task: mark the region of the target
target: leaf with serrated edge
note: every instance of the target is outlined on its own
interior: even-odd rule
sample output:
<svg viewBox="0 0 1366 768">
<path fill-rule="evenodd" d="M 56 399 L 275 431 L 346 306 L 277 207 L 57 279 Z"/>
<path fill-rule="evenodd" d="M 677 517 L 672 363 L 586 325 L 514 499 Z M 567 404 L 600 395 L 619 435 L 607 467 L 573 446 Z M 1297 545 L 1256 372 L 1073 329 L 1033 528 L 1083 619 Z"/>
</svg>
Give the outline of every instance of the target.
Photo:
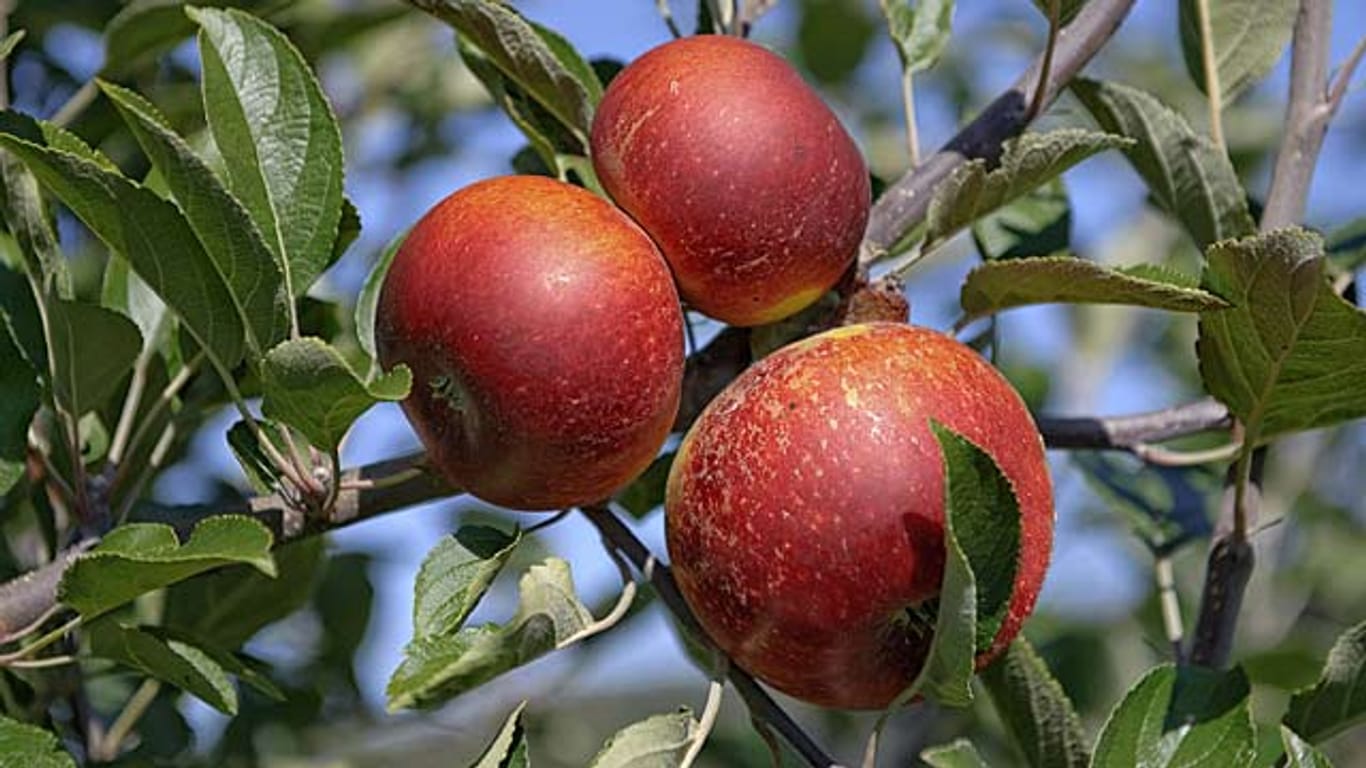
<svg viewBox="0 0 1366 768">
<path fill-rule="evenodd" d="M 904 71 L 915 72 L 930 68 L 940 56 L 949 39 L 955 6 L 954 0 L 918 0 L 912 5 L 910 0 L 880 0 L 881 7 L 888 24 L 888 32 L 897 50 Z"/>
<path fill-rule="evenodd" d="M 1201 249 L 1223 239 L 1251 234 L 1256 230 L 1246 202 L 1246 194 L 1228 157 L 1205 136 L 1194 131 L 1181 115 L 1144 91 L 1116 83 L 1078 78 L 1069 86 L 1103 129 L 1136 140 L 1124 153 L 1161 207 L 1178 219 Z"/>
<path fill-rule="evenodd" d="M 0 716 L 0 768 L 75 768 L 76 764 L 69 754 L 63 751 L 56 735 L 44 729 Z"/>
<path fill-rule="evenodd" d="M 1217 755 L 1217 765 L 1247 766 L 1256 754 L 1257 740 L 1249 704 L 1250 687 L 1246 676 L 1240 668 L 1225 672 L 1198 667 L 1177 668 L 1166 663 L 1151 670 L 1126 695 L 1111 713 L 1102 730 L 1094 750 L 1092 768 L 1163 768 L 1181 766 L 1203 765 Z"/>
<path fill-rule="evenodd" d="M 1209 392 L 1228 406 L 1244 425 L 1247 444 L 1256 445 L 1284 433 L 1328 426 L 1366 415 L 1366 314 L 1333 292 L 1324 275 L 1323 242 L 1318 235 L 1292 227 L 1240 240 L 1218 243 L 1208 251 L 1204 284 L 1230 301 L 1235 308 L 1201 314 L 1197 347 L 1201 376 Z"/>
<path fill-rule="evenodd" d="M 124 315 L 96 305 L 70 301 L 54 300 L 48 302 L 47 307 L 52 348 L 49 352 L 55 372 L 54 395 L 74 415 L 79 416 L 102 405 L 116 390 L 130 372 L 142 346 L 142 338 L 136 325 Z"/>
<path fill-rule="evenodd" d="M 321 339 L 307 337 L 284 342 L 269 351 L 262 367 L 263 402 L 262 411 L 268 417 L 299 430 L 316 447 L 330 451 L 335 450 L 348 429 L 361 414 L 380 401 L 398 401 L 407 396 L 411 385 L 411 372 L 403 364 L 369 382 L 362 381 L 336 349 Z"/>
<path fill-rule="evenodd" d="M 116 108 L 155 168 L 168 185 L 171 193 L 206 252 L 214 262 L 228 287 L 230 294 L 248 332 L 247 340 L 256 358 L 288 332 L 287 300 L 280 272 L 273 255 L 247 211 L 228 191 L 214 172 L 169 125 L 156 107 L 138 94 L 113 84 L 100 81 L 99 87 Z"/>
<path fill-rule="evenodd" d="M 581 57 L 566 58 L 572 51 L 567 44 L 546 36 L 513 9 L 500 3 L 491 3 L 480 0 L 420 0 L 416 5 L 455 28 L 462 37 L 485 53 L 504 75 L 543 106 L 586 145 L 593 113 L 602 89 L 589 67 L 580 65 Z"/>
<path fill-rule="evenodd" d="M 578 634 L 592 622 L 592 616 L 576 596 L 568 563 L 553 557 L 528 569 L 519 582 L 520 605 L 515 616 L 505 625 L 490 624 L 461 630 L 457 633 L 416 638 L 406 647 L 404 659 L 391 678 L 387 689 L 388 707 L 391 711 L 414 706 L 432 706 L 479 685 L 509 670 L 533 661 Z"/>
<path fill-rule="evenodd" d="M 1057 177 L 973 223 L 971 230 L 975 245 L 984 260 L 1007 259 L 1046 256 L 1067 250 L 1070 246 L 1071 220 L 1071 206 L 1062 177 Z"/>
<path fill-rule="evenodd" d="M 520 528 L 509 534 L 489 526 L 471 525 L 462 527 L 454 534 L 443 538 L 424 560 L 416 578 L 414 589 L 413 625 L 415 637 L 448 634 L 458 631 L 510 557 L 521 539 Z"/>
<path fill-rule="evenodd" d="M 1155 279 L 1159 273 L 1110 268 L 1090 261 L 1061 255 L 1048 257 L 992 261 L 975 268 L 968 275 L 961 288 L 960 301 L 967 318 L 974 319 L 1017 307 L 1045 303 L 1117 304 L 1187 312 L 1197 312 L 1227 308 L 1230 304 L 1213 293 L 1167 280 Z"/>
<path fill-rule="evenodd" d="M 1295 0 L 1179 0 L 1179 25 L 1181 46 L 1186 68 L 1196 86 L 1203 92 L 1206 88 L 1199 17 L 1197 3 L 1206 2 L 1213 41 L 1213 49 L 1222 103 L 1228 104 L 1265 75 L 1280 58 L 1291 38 L 1299 3 Z"/>
<path fill-rule="evenodd" d="M 521 721 L 527 702 L 523 700 L 507 717 L 499 732 L 471 768 L 528 768 L 528 763 L 526 733 Z"/>
<path fill-rule="evenodd" d="M 1366 621 L 1353 627 L 1339 637 L 1330 651 L 1319 681 L 1310 688 L 1297 692 L 1292 699 L 1283 722 L 1297 733 L 1313 742 L 1320 742 L 1366 719 Z"/>
<path fill-rule="evenodd" d="M 242 359 L 246 332 L 226 284 L 178 208 L 172 203 L 93 160 L 50 143 L 44 127 L 32 119 L 13 112 L 0 113 L 0 144 L 24 161 L 37 178 L 113 250 L 125 257 L 143 280 L 181 317 L 188 329 L 225 371 Z"/>
<path fill-rule="evenodd" d="M 1323 753 L 1286 726 L 1282 724 L 1280 731 L 1283 747 L 1285 751 L 1287 768 L 1332 768 L 1332 763 Z"/>
<path fill-rule="evenodd" d="M 276 258 L 290 297 L 302 296 L 331 261 L 342 213 L 343 159 L 340 130 L 321 87 L 298 50 L 276 29 L 243 11 L 187 7 L 186 12 L 200 26 L 199 47 L 203 69 L 202 92 L 209 127 L 226 163 L 231 190 L 251 215 Z"/>
<path fill-rule="evenodd" d="M 690 711 L 685 708 L 673 714 L 656 715 L 627 726 L 611 737 L 589 764 L 589 768 L 676 768 L 698 735 L 699 724 Z"/>
<path fill-rule="evenodd" d="M 1026 764 L 1035 768 L 1085 768 L 1090 762 L 1087 738 L 1073 705 L 1043 660 L 1022 636 L 1012 643 L 1005 655 L 983 671 L 981 678 L 1011 738 L 1026 758 Z"/>
<path fill-rule="evenodd" d="M 192 645 L 158 637 L 140 628 L 123 626 L 113 621 L 106 620 L 94 624 L 89 630 L 92 656 L 118 662 L 187 692 L 219 711 L 234 716 L 238 708 L 237 692 L 224 669 L 202 650 Z"/>
<path fill-rule="evenodd" d="M 227 649 L 239 648 L 262 628 L 289 615 L 307 602 L 312 593 L 315 580 L 323 567 L 324 555 L 323 537 L 312 537 L 287 544 L 274 551 L 278 575 L 273 578 L 247 565 L 230 566 L 197 576 L 170 587 L 166 596 L 164 625 L 169 629 L 185 632 L 195 637 L 211 638 L 217 646 Z"/>
<path fill-rule="evenodd" d="M 988 764 L 984 761 L 971 742 L 965 739 L 959 739 L 947 744 L 927 748 L 920 753 L 920 758 L 933 768 L 988 768 Z"/>
<path fill-rule="evenodd" d="M 989 169 L 985 159 L 970 160 L 958 168 L 936 189 L 927 213 L 927 243 L 941 242 L 958 230 L 1054 178 L 1083 160 L 1099 152 L 1132 144 L 1131 140 L 1115 135 L 1075 129 L 1064 129 L 1043 133 L 1027 133 L 1005 142 L 998 167 Z"/>
<path fill-rule="evenodd" d="M 109 532 L 96 548 L 80 556 L 64 574 L 59 589 L 60 600 L 89 620 L 150 591 L 161 588 L 214 568 L 233 563 L 245 563 L 270 576 L 275 576 L 275 564 L 270 552 L 273 536 L 266 527 L 254 519 L 238 515 L 223 515 L 205 519 L 196 526 L 187 542 L 181 545 L 172 527 L 163 524 L 139 523 L 120 526 Z"/>
</svg>

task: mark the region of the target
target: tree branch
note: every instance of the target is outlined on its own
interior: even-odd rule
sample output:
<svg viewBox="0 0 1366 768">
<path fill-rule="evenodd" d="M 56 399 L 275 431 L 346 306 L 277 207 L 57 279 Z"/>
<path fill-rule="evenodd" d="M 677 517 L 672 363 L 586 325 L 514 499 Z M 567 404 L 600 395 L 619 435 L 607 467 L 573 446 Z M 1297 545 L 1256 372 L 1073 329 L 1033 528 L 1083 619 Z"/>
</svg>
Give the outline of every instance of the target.
<svg viewBox="0 0 1366 768">
<path fill-rule="evenodd" d="M 587 506 L 580 510 L 607 541 L 629 560 L 654 588 L 659 597 L 690 637 L 714 649 L 713 645 L 684 600 L 668 567 L 657 561 L 646 545 L 606 506 Z M 732 660 L 727 665 L 727 675 L 749 707 L 751 715 L 780 735 L 814 768 L 830 768 L 836 764 L 772 698 L 753 678 Z"/>
<path fill-rule="evenodd" d="M 1232 422 L 1226 407 L 1211 398 L 1205 398 L 1194 402 L 1162 410 L 1117 417 L 1038 417 L 1037 424 L 1047 447 L 1057 449 L 1082 449 L 1127 450 L 1143 445 L 1215 430 L 1228 429 Z"/>
<path fill-rule="evenodd" d="M 1041 54 L 1010 88 L 987 106 L 983 112 L 933 155 L 904 175 L 884 192 L 873 207 L 859 256 L 860 265 L 866 266 L 885 252 L 899 239 L 924 219 L 934 188 L 954 170 L 968 160 L 982 158 L 992 162 L 998 158 L 1004 141 L 1020 133 L 1031 120 L 1029 105 L 1036 95 L 1041 106 L 1049 104 L 1113 34 L 1134 4 L 1134 0 L 1090 0 L 1071 23 L 1059 31 L 1050 66 L 1048 52 Z M 1039 77 L 1045 69 L 1049 70 L 1045 80 Z"/>
</svg>

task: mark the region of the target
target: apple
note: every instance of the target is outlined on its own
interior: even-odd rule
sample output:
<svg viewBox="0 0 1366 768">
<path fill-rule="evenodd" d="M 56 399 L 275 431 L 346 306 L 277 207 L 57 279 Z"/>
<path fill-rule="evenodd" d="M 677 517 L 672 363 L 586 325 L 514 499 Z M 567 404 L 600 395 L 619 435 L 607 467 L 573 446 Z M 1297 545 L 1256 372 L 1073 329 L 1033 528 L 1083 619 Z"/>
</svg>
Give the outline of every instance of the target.
<svg viewBox="0 0 1366 768">
<path fill-rule="evenodd" d="M 609 202 L 578 187 L 543 177 L 513 176 L 481 181 L 458 191 L 437 204 L 414 226 L 389 267 L 376 308 L 376 345 L 382 366 L 408 364 L 414 375 L 414 388 L 402 407 L 429 454 L 430 461 L 452 484 L 494 504 L 519 509 L 555 509 L 602 500 L 637 476 L 651 462 L 668 433 L 680 400 L 684 348 L 681 306 L 667 266 L 648 236 Z"/>
<path fill-rule="evenodd" d="M 735 37 L 706 35 L 680 39 L 656 47 L 627 66 L 609 85 L 597 109 L 591 131 L 591 154 L 596 173 L 609 195 L 651 235 L 669 263 L 684 300 L 703 313 L 732 325 L 751 326 L 780 320 L 813 303 L 839 280 L 854 258 L 865 229 L 870 203 L 870 180 L 859 149 L 824 102 L 782 58 L 760 46 Z"/>
<path fill-rule="evenodd" d="M 993 367 L 969 348 L 938 332 L 896 323 L 879 322 L 837 328 L 785 347 L 748 369 L 708 406 L 680 445 L 667 482 L 665 539 L 679 589 L 705 630 L 733 660 L 756 677 L 797 698 L 823 706 L 847 709 L 883 709 L 912 682 L 926 657 L 931 633 L 906 620 L 907 613 L 939 593 L 944 567 L 944 481 L 941 451 L 929 425 L 933 419 L 967 438 L 995 460 L 1016 490 L 1021 516 L 1020 558 L 1006 618 L 990 649 L 977 657 L 979 669 L 1004 650 L 1034 606 L 1050 556 L 1053 521 L 1051 486 L 1041 438 L 1020 396 Z"/>
</svg>

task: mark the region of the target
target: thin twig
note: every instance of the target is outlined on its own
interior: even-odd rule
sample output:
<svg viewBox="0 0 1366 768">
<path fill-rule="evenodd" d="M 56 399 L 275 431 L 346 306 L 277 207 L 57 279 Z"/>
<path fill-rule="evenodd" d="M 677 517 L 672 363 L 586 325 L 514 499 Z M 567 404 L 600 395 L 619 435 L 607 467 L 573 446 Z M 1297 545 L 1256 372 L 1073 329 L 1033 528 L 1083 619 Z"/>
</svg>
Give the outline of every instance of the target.
<svg viewBox="0 0 1366 768">
<path fill-rule="evenodd" d="M 637 585 L 632 577 L 628 566 L 614 547 L 604 539 L 603 545 L 610 558 L 618 568 L 622 583 L 622 590 L 614 606 L 600 619 L 595 620 L 556 644 L 557 649 L 568 646 L 612 628 L 627 614 L 637 593 Z"/>
<path fill-rule="evenodd" d="M 1210 397 L 1174 407 L 1125 416 L 1105 417 L 1062 417 L 1040 416 L 1035 420 L 1048 448 L 1058 449 L 1132 450 L 1134 446 L 1150 444 L 1205 432 L 1228 429 L 1232 422 L 1226 407 Z"/>
<path fill-rule="evenodd" d="M 1358 41 L 1351 54 L 1339 70 L 1329 91 L 1328 102 L 1330 110 L 1330 117 L 1339 107 L 1350 85 L 1351 80 L 1358 65 L 1366 53 L 1366 35 Z"/>
<path fill-rule="evenodd" d="M 1048 13 L 1049 27 L 1047 41 L 1037 85 L 1025 117 L 1025 122 L 1032 122 L 1041 112 L 1044 105 L 1044 97 L 1056 48 L 1058 33 L 1061 25 L 1060 6 L 1060 0 L 1049 0 Z"/>
<path fill-rule="evenodd" d="M 679 763 L 679 768 L 690 768 L 700 754 L 716 723 L 720 710 L 724 688 L 724 673 L 709 682 L 708 695 L 692 742 Z"/>
<path fill-rule="evenodd" d="M 1179 595 L 1176 589 L 1173 569 L 1170 554 L 1164 553 L 1156 557 L 1154 565 L 1159 598 L 1164 629 L 1173 653 L 1173 658 L 1180 664 L 1183 660 L 1184 628 L 1180 610 Z"/>
<path fill-rule="evenodd" d="M 97 760 L 110 761 L 117 759 L 122 749 L 123 743 L 131 733 L 133 728 L 154 702 L 161 688 L 160 681 L 147 677 L 131 696 L 107 732 L 97 745 L 92 747 L 92 757 Z"/>
<path fill-rule="evenodd" d="M 909 67 L 903 67 L 902 74 L 902 93 L 906 127 L 907 146 L 910 166 L 914 167 L 920 163 L 920 155 L 916 112 L 913 81 L 914 81 L 914 74 Z"/>
<path fill-rule="evenodd" d="M 1221 85 L 1217 67 L 1216 53 L 1214 49 L 1213 28 L 1210 7 L 1210 0 L 1196 0 L 1196 4 L 1201 44 L 1202 67 L 1204 71 L 1204 88 L 1206 92 L 1209 115 L 1211 139 L 1220 152 L 1226 151 L 1222 122 L 1222 96 Z"/>
<path fill-rule="evenodd" d="M 605 539 L 631 562 L 653 586 L 661 600 L 691 637 L 711 648 L 715 648 L 685 602 L 668 567 L 658 562 L 645 544 L 607 507 L 591 505 L 580 509 Z M 727 675 L 749 707 L 752 716 L 766 723 L 779 734 L 814 768 L 828 768 L 836 764 L 774 700 L 758 684 L 754 679 L 731 660 L 727 668 Z"/>
<path fill-rule="evenodd" d="M 656 0 L 656 6 L 659 14 L 669 30 L 673 38 L 677 39 L 683 36 L 681 31 L 676 23 L 669 4 L 669 0 Z"/>
<path fill-rule="evenodd" d="M 54 114 L 48 121 L 59 127 L 68 127 L 94 100 L 99 92 L 95 82 L 91 80 L 83 84 Z"/>
<path fill-rule="evenodd" d="M 1137 457 L 1150 464 L 1173 467 L 1183 467 L 1196 466 L 1234 459 L 1242 450 L 1242 443 L 1235 441 L 1214 448 L 1189 451 L 1180 451 L 1146 443 L 1138 443 L 1130 447 L 1130 451 Z"/>
</svg>

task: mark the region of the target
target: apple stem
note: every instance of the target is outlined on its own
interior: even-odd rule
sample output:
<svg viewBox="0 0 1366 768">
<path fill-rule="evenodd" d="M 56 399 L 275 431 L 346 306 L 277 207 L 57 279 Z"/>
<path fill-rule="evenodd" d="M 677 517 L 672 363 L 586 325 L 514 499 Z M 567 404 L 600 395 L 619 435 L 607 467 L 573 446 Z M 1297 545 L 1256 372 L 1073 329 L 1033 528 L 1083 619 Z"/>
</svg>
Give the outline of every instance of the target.
<svg viewBox="0 0 1366 768">
<path fill-rule="evenodd" d="M 1226 151 L 1222 122 L 1222 94 L 1214 47 L 1213 30 L 1209 0 L 1196 0 L 1196 6 L 1201 43 L 1202 68 L 1204 72 L 1204 88 L 1206 92 L 1208 107 L 1211 139 L 1220 152 Z"/>
</svg>

